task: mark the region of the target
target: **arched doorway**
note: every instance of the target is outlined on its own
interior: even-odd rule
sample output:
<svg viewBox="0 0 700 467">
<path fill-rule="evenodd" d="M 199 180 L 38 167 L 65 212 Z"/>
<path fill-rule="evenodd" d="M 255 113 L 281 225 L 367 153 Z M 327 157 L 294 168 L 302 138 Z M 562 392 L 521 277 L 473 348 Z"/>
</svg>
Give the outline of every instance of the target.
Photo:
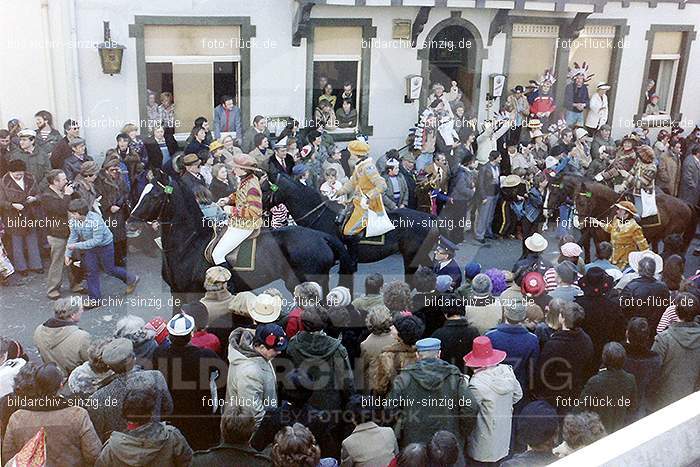
<svg viewBox="0 0 700 467">
<path fill-rule="evenodd" d="M 448 92 L 452 81 L 456 81 L 462 93 L 466 112 L 472 116 L 478 115 L 479 94 L 481 75 L 481 62 L 486 56 L 487 51 L 483 49 L 481 38 L 477 29 L 474 25 L 455 14 L 450 18 L 436 24 L 427 36 L 423 44 L 423 48 L 418 51 L 418 57 L 422 62 L 422 74 L 424 78 L 423 97 L 423 105 L 427 104 L 426 100 L 431 91 L 432 84 L 438 82 L 442 83 Z"/>
<path fill-rule="evenodd" d="M 465 28 L 458 25 L 454 25 L 446 27 L 437 33 L 430 44 L 429 63 L 429 84 L 440 82 L 445 86 L 446 90 L 450 90 L 450 83 L 455 80 L 464 94 L 464 99 L 470 103 L 474 78 L 474 36 Z"/>
</svg>

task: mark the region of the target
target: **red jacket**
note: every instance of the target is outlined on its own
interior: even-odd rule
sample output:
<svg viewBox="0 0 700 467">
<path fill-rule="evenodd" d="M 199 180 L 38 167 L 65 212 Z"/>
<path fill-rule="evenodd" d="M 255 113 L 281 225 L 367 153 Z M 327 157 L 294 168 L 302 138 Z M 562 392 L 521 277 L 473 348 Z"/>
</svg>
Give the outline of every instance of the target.
<svg viewBox="0 0 700 467">
<path fill-rule="evenodd" d="M 201 348 L 211 350 L 219 354 L 221 353 L 221 344 L 219 338 L 215 335 L 206 331 L 201 331 L 201 330 L 194 333 L 191 339 L 191 345 Z"/>
<path fill-rule="evenodd" d="M 285 331 L 287 335 L 287 339 L 291 339 L 297 333 L 304 330 L 303 324 L 301 318 L 302 308 L 296 307 L 289 313 L 288 317 Z"/>
</svg>

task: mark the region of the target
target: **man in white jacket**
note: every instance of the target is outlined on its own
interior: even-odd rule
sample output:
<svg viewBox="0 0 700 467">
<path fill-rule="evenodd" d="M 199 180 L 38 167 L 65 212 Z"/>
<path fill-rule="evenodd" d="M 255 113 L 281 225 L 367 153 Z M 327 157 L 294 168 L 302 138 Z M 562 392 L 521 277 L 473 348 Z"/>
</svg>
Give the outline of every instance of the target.
<svg viewBox="0 0 700 467">
<path fill-rule="evenodd" d="M 485 121 L 483 130 L 476 139 L 478 147 L 476 156 L 476 160 L 480 166 L 489 162 L 489 155 L 493 150 L 498 150 L 497 143 L 498 139 L 506 133 L 510 127 L 512 120 L 494 120 Z"/>
<path fill-rule="evenodd" d="M 599 82 L 597 86 L 596 93 L 589 99 L 589 110 L 585 121 L 585 125 L 591 135 L 603 125 L 607 123 L 608 117 L 608 98 L 606 94 L 611 87 L 611 86 L 604 82 Z"/>
</svg>

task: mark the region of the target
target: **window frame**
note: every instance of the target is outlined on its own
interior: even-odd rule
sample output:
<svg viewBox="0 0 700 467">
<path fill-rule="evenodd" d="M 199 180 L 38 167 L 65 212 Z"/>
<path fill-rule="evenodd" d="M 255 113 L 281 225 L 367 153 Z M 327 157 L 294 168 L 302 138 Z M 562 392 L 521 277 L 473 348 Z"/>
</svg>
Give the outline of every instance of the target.
<svg viewBox="0 0 700 467">
<path fill-rule="evenodd" d="M 135 15 L 133 24 L 129 24 L 129 36 L 135 38 L 135 43 L 137 67 L 138 104 L 140 121 L 146 121 L 148 115 L 146 107 L 147 93 L 146 85 L 147 81 L 147 72 L 146 68 L 147 58 L 145 54 L 145 39 L 144 30 L 146 26 L 197 26 L 201 27 L 214 26 L 224 26 L 239 27 L 239 35 L 240 41 L 246 43 L 256 35 L 256 26 L 251 24 L 250 16 L 163 16 Z M 239 97 L 237 104 L 241 111 L 241 117 L 245 129 L 250 125 L 251 48 L 245 47 L 239 50 L 240 59 L 231 61 L 238 62 L 238 88 L 237 93 Z M 215 56 L 217 60 L 211 61 L 222 61 L 221 58 L 226 56 Z M 213 83 L 213 68 L 212 70 L 212 85 Z M 177 58 L 183 59 L 183 55 Z M 177 95 L 175 101 L 177 106 Z"/>
<path fill-rule="evenodd" d="M 657 32 L 682 32 L 680 56 L 678 60 L 673 86 L 673 93 L 668 112 L 672 120 L 678 122 L 682 120 L 681 106 L 691 49 L 691 44 L 696 38 L 697 33 L 695 29 L 694 25 L 684 25 L 652 24 L 646 33 L 647 49 L 639 94 L 639 98 L 637 114 L 633 117 L 635 122 L 640 122 L 644 114 L 646 85 L 650 69 L 655 38 Z"/>
<path fill-rule="evenodd" d="M 147 66 L 150 63 L 168 63 L 172 65 L 179 64 L 196 64 L 211 65 L 211 81 L 212 89 L 214 89 L 214 63 L 219 62 L 226 62 L 235 63 L 237 70 L 237 83 L 235 94 L 235 100 L 240 106 L 241 98 L 241 59 L 240 54 L 238 55 L 184 56 L 145 56 L 145 62 Z M 190 136 L 191 128 L 184 126 L 179 129 L 184 131 L 175 132 L 173 135 L 177 141 L 184 141 Z M 212 119 L 214 107 L 212 107 L 211 113 Z M 177 102 L 175 114 L 177 115 Z"/>
<path fill-rule="evenodd" d="M 372 24 L 372 19 L 366 18 L 313 18 L 309 20 L 309 31 L 306 37 L 307 58 L 306 77 L 306 91 L 304 115 L 307 122 L 313 119 L 313 77 L 315 57 L 314 50 L 314 39 L 316 27 L 362 27 L 362 40 L 367 42 L 376 37 L 377 29 Z M 369 123 L 369 105 L 371 70 L 371 47 L 362 47 L 358 64 L 358 81 L 357 92 L 358 124 L 356 128 L 358 133 L 369 136 L 373 135 L 373 128 Z M 332 136 L 335 141 L 349 141 L 354 140 L 356 136 L 354 131 L 331 131 L 327 133 Z M 333 55 L 326 55 L 324 60 L 317 61 L 337 61 L 327 59 Z M 350 55 L 340 54 L 334 57 L 350 57 Z"/>
<path fill-rule="evenodd" d="M 314 55 L 313 66 L 318 62 L 351 62 L 357 64 L 357 75 L 354 79 L 357 84 L 355 88 L 356 95 L 359 96 L 362 91 L 362 63 L 361 56 L 353 55 L 320 55 L 318 60 Z M 363 106 L 361 101 L 357 99 L 355 110 L 358 112 L 357 123 L 355 127 L 349 128 L 337 128 L 333 130 L 327 130 L 329 134 L 333 136 L 334 140 L 341 141 L 347 135 L 351 135 L 354 140 L 356 132 L 363 133 L 359 130 L 360 126 L 359 116 Z M 313 119 L 314 114 L 312 109 L 311 113 Z M 315 109 L 315 103 L 311 102 Z M 310 112 L 308 108 L 306 112 Z M 337 135 L 339 139 L 335 139 Z"/>
<path fill-rule="evenodd" d="M 666 106 L 662 110 L 670 115 L 674 96 L 676 91 L 675 88 L 677 81 L 679 65 L 681 54 L 652 54 L 650 61 L 656 61 L 661 62 L 668 61 L 673 62 L 672 66 L 670 83 L 671 85 L 670 89 L 666 90 L 667 95 L 666 100 Z M 656 93 L 659 94 L 658 83 L 658 78 L 657 80 L 657 86 Z"/>
</svg>

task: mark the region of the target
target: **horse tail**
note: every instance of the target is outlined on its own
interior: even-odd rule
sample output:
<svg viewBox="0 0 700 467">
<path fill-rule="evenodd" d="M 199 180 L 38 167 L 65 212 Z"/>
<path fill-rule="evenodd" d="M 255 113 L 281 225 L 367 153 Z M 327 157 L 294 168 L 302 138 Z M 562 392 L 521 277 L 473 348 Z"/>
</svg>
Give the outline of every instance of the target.
<svg viewBox="0 0 700 467">
<path fill-rule="evenodd" d="M 690 208 L 691 213 L 691 217 L 687 223 L 685 229 L 683 233 L 683 246 L 684 250 L 687 250 L 693 240 L 695 236 L 698 220 L 699 213 L 698 212 L 698 208 L 689 204 L 686 205 Z"/>
</svg>

